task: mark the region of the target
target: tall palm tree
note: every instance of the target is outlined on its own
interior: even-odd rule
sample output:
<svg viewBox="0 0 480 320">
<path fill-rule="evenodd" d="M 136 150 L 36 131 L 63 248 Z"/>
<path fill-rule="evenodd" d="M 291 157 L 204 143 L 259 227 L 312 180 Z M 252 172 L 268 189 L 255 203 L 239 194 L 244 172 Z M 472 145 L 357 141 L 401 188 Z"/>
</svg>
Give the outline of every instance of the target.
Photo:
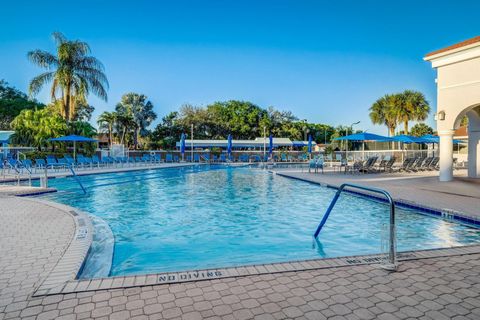
<svg viewBox="0 0 480 320">
<path fill-rule="evenodd" d="M 157 116 L 153 110 L 153 104 L 149 101 L 148 101 L 146 96 L 142 94 L 132 93 L 128 93 L 123 95 L 121 101 L 117 106 L 117 111 L 124 117 L 130 121 L 133 121 L 134 128 L 133 135 L 134 148 L 137 149 L 140 136 L 145 134 L 148 126 L 155 120 Z"/>
<path fill-rule="evenodd" d="M 30 95 L 35 95 L 48 83 L 52 82 L 51 95 L 53 101 L 57 100 L 57 96 L 59 93 L 62 105 L 62 114 L 68 122 L 74 117 L 75 111 L 75 100 L 84 98 L 92 93 L 107 102 L 107 97 L 108 81 L 104 72 L 103 64 L 97 59 L 87 55 L 91 52 L 88 43 L 77 40 L 71 41 L 67 40 L 63 34 L 56 32 L 52 34 L 57 47 L 56 55 L 50 53 L 42 50 L 36 50 L 28 52 L 28 57 L 31 62 L 47 70 L 47 71 L 33 78 L 29 85 L 29 91 Z"/>
<path fill-rule="evenodd" d="M 428 102 L 422 92 L 406 90 L 401 93 L 399 99 L 400 103 L 397 107 L 399 119 L 404 122 L 404 133 L 408 135 L 408 125 L 409 121 L 422 121 L 426 120 L 430 111 L 430 107 Z"/>
<path fill-rule="evenodd" d="M 117 113 L 115 112 L 108 112 L 106 111 L 99 115 L 97 122 L 100 130 L 106 132 L 108 135 L 108 140 L 110 146 L 113 142 L 113 128 L 117 120 Z"/>
<path fill-rule="evenodd" d="M 389 131 L 390 136 L 395 136 L 395 130 L 398 124 L 398 114 L 397 107 L 400 102 L 400 96 L 396 94 L 387 94 L 376 101 L 370 108 L 370 112 L 369 116 L 373 124 L 382 124 L 386 125 Z"/>
</svg>

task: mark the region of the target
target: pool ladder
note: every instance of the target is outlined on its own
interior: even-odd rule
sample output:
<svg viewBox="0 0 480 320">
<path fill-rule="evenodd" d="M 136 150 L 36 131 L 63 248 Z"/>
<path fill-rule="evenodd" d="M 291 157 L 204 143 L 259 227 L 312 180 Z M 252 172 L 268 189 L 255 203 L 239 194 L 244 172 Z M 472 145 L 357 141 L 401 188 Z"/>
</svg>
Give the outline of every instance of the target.
<svg viewBox="0 0 480 320">
<path fill-rule="evenodd" d="M 344 183 L 339 187 L 326 212 L 316 230 L 314 234 L 314 239 L 317 239 L 319 234 L 326 222 L 338 199 L 345 188 L 356 189 L 367 191 L 384 195 L 389 203 L 390 212 L 389 227 L 389 241 L 388 245 L 389 249 L 388 258 L 388 264 L 381 265 L 383 268 L 390 271 L 393 271 L 397 270 L 396 250 L 395 221 L 395 205 L 394 201 L 391 196 L 388 192 L 382 189 L 363 186 L 354 184 Z"/>
</svg>

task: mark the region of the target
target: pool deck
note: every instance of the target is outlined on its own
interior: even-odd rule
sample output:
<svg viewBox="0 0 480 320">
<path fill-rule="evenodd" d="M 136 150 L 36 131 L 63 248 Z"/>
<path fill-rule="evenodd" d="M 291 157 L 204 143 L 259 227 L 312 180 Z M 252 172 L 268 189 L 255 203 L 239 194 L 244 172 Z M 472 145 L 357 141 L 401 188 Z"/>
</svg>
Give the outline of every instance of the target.
<svg viewBox="0 0 480 320">
<path fill-rule="evenodd" d="M 2 196 L 0 200 L 0 247 L 2 251 L 0 262 L 0 319 L 237 319 L 454 319 L 480 319 L 480 246 L 425 251 L 403 258 L 398 271 L 391 273 L 379 268 L 378 263 L 365 263 L 369 257 L 355 257 L 350 264 L 342 264 L 333 259 L 323 267 L 313 264 L 307 267 L 290 263 L 291 268 L 269 272 L 255 268 L 248 273 L 207 280 L 178 283 L 148 285 L 144 282 L 127 286 L 125 279 L 114 289 L 100 289 L 88 286 L 73 288 L 72 293 L 41 295 L 39 289 L 49 284 L 53 289 L 66 280 L 71 282 L 89 242 L 89 225 L 82 214 L 71 208 L 36 199 Z"/>
<path fill-rule="evenodd" d="M 349 174 L 328 172 L 324 173 L 310 173 L 296 169 L 277 169 L 273 172 L 289 177 L 303 180 L 334 187 L 338 187 L 344 183 L 351 183 L 380 188 L 388 191 L 395 200 L 434 208 L 441 210 L 457 212 L 470 216 L 480 218 L 480 179 L 467 179 L 465 170 L 456 170 L 454 180 L 450 182 L 440 182 L 438 179 L 438 172 L 401 173 L 389 174 Z"/>
</svg>

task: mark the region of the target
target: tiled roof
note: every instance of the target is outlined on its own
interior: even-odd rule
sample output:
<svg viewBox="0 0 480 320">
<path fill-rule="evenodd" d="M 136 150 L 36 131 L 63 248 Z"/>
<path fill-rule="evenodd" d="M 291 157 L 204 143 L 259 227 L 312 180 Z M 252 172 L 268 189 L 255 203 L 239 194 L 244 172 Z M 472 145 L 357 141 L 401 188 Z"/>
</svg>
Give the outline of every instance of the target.
<svg viewBox="0 0 480 320">
<path fill-rule="evenodd" d="M 469 45 L 479 42 L 480 42 L 480 36 L 476 36 L 476 37 L 463 41 L 447 47 L 429 53 L 425 56 L 427 57 L 444 52 L 455 49 L 463 47 Z"/>
</svg>

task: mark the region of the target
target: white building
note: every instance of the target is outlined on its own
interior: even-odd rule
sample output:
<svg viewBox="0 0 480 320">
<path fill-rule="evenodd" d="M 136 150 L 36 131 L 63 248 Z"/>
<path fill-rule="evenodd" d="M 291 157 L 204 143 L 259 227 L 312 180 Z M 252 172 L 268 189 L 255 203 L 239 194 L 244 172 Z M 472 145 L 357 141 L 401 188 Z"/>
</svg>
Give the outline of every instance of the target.
<svg viewBox="0 0 480 320">
<path fill-rule="evenodd" d="M 437 110 L 436 114 L 437 128 L 440 139 L 440 181 L 451 181 L 453 177 L 453 138 L 455 130 L 459 128 L 462 118 L 467 115 L 469 121 L 468 130 L 468 176 L 472 178 L 480 178 L 480 36 L 473 38 L 427 54 L 423 59 L 430 62 L 437 71 Z"/>
</svg>

